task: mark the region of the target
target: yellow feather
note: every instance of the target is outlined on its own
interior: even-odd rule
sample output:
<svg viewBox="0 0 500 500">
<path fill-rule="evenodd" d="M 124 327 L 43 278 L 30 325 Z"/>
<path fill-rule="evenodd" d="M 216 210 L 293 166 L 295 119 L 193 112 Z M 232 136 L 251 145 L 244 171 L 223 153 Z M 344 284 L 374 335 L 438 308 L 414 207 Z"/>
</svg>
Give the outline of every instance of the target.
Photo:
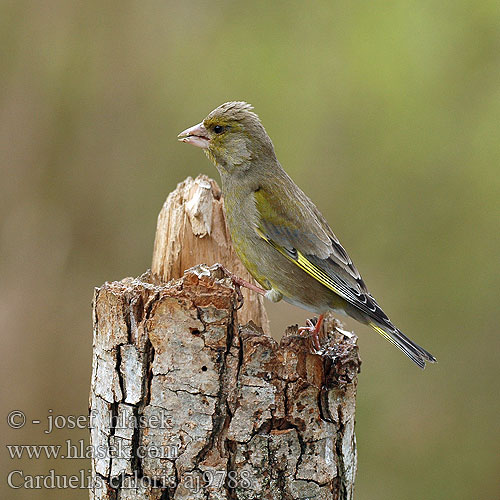
<svg viewBox="0 0 500 500">
<path fill-rule="evenodd" d="M 320 268 L 309 261 L 302 253 L 297 251 L 297 259 L 293 258 L 287 251 L 265 236 L 263 232 L 258 228 L 255 228 L 260 237 L 261 237 L 275 248 L 289 260 L 295 264 L 319 282 L 340 296 L 344 298 L 346 296 L 340 292 L 334 284 L 332 279 Z"/>
<path fill-rule="evenodd" d="M 380 327 L 374 323 L 370 321 L 369 325 L 375 330 L 384 338 L 390 342 L 394 345 L 400 348 L 400 347 L 396 341 L 386 332 Z"/>
</svg>

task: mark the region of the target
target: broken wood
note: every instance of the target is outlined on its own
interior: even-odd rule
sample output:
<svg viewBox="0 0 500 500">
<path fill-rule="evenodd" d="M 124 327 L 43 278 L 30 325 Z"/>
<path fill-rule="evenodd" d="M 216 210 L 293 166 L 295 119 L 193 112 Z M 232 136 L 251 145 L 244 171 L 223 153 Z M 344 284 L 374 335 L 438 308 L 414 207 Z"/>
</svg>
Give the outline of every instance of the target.
<svg viewBox="0 0 500 500">
<path fill-rule="evenodd" d="M 182 273 L 182 265 L 161 261 L 158 255 L 170 255 L 168 238 L 157 235 L 155 273 L 147 272 L 143 276 L 105 284 L 96 290 L 94 300 L 94 337 L 90 408 L 93 483 L 89 497 L 94 500 L 143 499 L 209 499 L 352 499 L 356 466 L 356 449 L 354 431 L 356 385 L 360 362 L 355 335 L 345 332 L 332 317 L 325 320 L 321 355 L 312 353 L 309 339 L 298 335 L 296 326 L 289 328 L 279 343 L 251 322 L 244 324 L 237 309 L 238 297 L 233 282 L 221 266 L 197 265 L 177 279 L 163 282 L 164 273 Z M 259 304 L 245 314 L 255 313 L 262 322 Z M 172 228 L 162 228 L 163 234 L 172 234 Z M 180 253 L 187 251 L 187 245 L 180 244 Z M 163 220 L 173 220 L 167 212 Z"/>
<path fill-rule="evenodd" d="M 166 282 L 181 277 L 184 271 L 201 263 L 209 265 L 219 263 L 235 275 L 253 283 L 253 278 L 235 253 L 226 223 L 220 189 L 215 181 L 204 175 L 199 175 L 196 179 L 188 178 L 177 187 L 167 198 L 159 214 L 152 261 L 152 272 Z M 263 303 L 263 297 L 242 287 L 244 302 L 239 312 L 240 322 L 245 323 L 251 320 L 269 334 L 269 323 Z"/>
</svg>

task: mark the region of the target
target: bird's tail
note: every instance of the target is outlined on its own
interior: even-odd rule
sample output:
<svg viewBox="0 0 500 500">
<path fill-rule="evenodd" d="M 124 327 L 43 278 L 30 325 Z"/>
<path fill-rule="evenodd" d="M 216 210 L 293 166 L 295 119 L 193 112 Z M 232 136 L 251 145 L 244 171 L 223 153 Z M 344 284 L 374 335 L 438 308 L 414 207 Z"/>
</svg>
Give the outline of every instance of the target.
<svg viewBox="0 0 500 500">
<path fill-rule="evenodd" d="M 370 321 L 370 326 L 375 329 L 378 333 L 397 347 L 416 364 L 421 368 L 424 369 L 427 361 L 433 363 L 437 361 L 435 357 L 424 349 L 416 344 L 412 341 L 398 329 L 395 327 L 391 328 L 387 326 L 382 327 Z"/>
</svg>

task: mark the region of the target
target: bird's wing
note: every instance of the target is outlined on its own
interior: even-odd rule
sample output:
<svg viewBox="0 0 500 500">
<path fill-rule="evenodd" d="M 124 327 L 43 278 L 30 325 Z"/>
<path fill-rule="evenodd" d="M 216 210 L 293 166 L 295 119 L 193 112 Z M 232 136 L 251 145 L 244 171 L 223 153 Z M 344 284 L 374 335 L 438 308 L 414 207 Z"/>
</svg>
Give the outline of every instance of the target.
<svg viewBox="0 0 500 500">
<path fill-rule="evenodd" d="M 394 328 L 389 319 L 369 293 L 359 273 L 348 255 L 321 214 L 305 194 L 299 192 L 292 206 L 283 204 L 289 200 L 263 188 L 254 193 L 258 217 L 256 228 L 257 234 L 288 259 L 319 282 L 373 319 L 383 324 Z"/>
</svg>

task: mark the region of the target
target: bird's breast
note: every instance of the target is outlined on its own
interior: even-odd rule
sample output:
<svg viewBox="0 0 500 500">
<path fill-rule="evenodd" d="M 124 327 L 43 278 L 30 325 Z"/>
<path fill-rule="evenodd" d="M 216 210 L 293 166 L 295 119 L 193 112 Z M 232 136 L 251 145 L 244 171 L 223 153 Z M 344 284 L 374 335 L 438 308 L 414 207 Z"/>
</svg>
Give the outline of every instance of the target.
<svg viewBox="0 0 500 500">
<path fill-rule="evenodd" d="M 259 237 L 255 230 L 257 226 L 258 219 L 258 215 L 252 193 L 250 196 L 243 196 L 225 195 L 224 202 L 225 207 L 227 224 L 231 235 L 233 246 L 241 261 L 258 282 L 264 287 L 269 288 L 266 284 L 266 276 L 262 269 L 266 269 L 266 264 L 265 252 L 267 243 Z"/>
</svg>

